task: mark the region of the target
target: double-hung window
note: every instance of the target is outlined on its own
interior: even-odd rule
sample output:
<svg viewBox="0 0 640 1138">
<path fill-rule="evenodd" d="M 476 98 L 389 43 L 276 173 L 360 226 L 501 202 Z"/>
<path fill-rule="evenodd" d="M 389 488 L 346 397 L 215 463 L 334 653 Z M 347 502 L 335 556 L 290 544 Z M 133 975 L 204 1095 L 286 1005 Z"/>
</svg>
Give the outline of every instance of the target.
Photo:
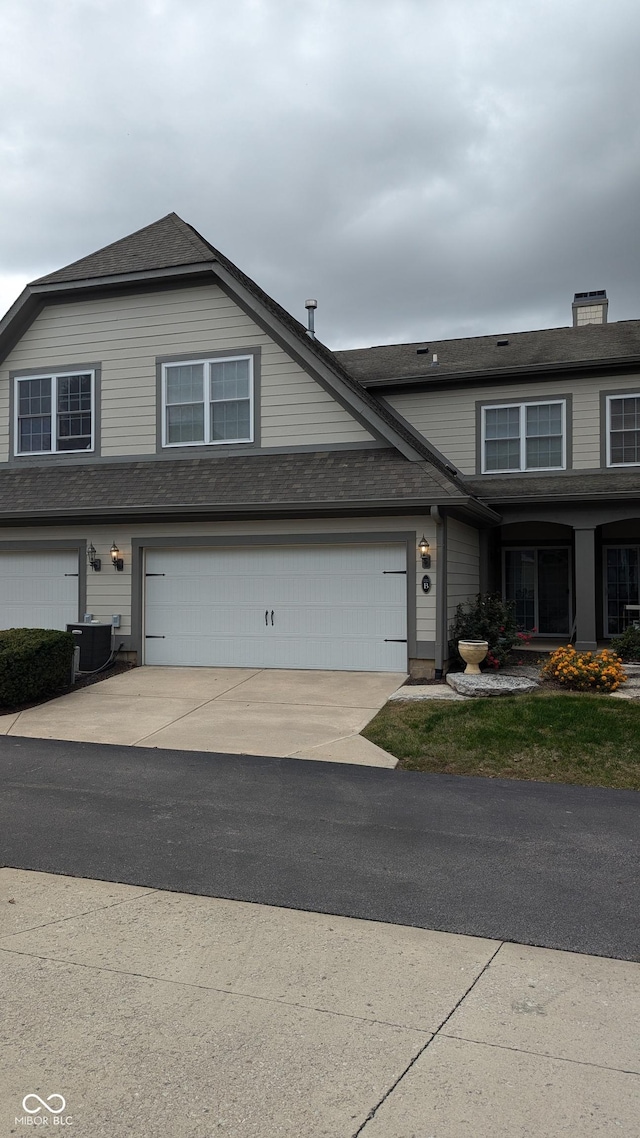
<svg viewBox="0 0 640 1138">
<path fill-rule="evenodd" d="M 253 442 L 253 357 L 249 355 L 214 358 L 163 364 L 163 446 L 214 445 Z"/>
<path fill-rule="evenodd" d="M 566 405 L 564 399 L 545 402 L 531 402 L 484 406 L 482 410 L 482 473 L 502 473 L 523 471 L 564 469 L 566 465 Z"/>
<path fill-rule="evenodd" d="M 15 454 L 20 455 L 89 451 L 94 449 L 94 402 L 95 376 L 92 371 L 15 377 Z"/>
<path fill-rule="evenodd" d="M 607 396 L 607 466 L 640 465 L 640 394 Z"/>
</svg>

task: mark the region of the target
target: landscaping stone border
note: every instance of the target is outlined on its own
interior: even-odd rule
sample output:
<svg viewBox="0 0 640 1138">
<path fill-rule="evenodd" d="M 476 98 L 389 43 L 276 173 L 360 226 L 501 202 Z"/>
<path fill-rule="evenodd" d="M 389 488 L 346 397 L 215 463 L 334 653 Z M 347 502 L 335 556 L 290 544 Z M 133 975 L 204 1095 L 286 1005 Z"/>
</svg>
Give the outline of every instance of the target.
<svg viewBox="0 0 640 1138">
<path fill-rule="evenodd" d="M 463 673 L 447 673 L 446 681 L 458 694 L 469 697 L 482 697 L 501 696 L 517 694 L 527 694 L 534 691 L 539 685 L 537 680 L 529 677 L 489 673 L 482 673 L 478 675 L 467 675 Z"/>
</svg>

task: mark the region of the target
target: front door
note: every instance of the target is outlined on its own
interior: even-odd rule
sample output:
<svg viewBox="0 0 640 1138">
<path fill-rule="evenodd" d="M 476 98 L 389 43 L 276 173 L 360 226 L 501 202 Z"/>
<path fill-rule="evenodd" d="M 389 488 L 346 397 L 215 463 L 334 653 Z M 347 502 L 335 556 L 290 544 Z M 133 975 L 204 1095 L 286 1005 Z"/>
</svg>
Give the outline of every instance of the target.
<svg viewBox="0 0 640 1138">
<path fill-rule="evenodd" d="M 515 603 L 516 622 L 521 630 L 530 631 L 535 628 L 539 635 L 569 635 L 571 626 L 570 603 L 569 548 L 532 548 L 510 549 L 504 550 L 504 598 Z"/>
</svg>

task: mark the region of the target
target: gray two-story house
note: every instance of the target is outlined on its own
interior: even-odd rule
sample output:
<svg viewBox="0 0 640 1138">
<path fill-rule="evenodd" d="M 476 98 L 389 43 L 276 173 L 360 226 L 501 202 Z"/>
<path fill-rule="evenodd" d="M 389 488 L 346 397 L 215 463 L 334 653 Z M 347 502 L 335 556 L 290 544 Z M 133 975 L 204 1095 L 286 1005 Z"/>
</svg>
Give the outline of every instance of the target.
<svg viewBox="0 0 640 1138">
<path fill-rule="evenodd" d="M 543 638 L 592 647 L 633 620 L 637 603 L 640 536 L 640 321 L 607 324 L 605 297 L 576 298 L 572 327 L 532 333 L 331 352 L 189 225 L 172 215 L 29 285 L 0 325 L 0 626 L 62 627 L 87 613 L 115 625 L 117 642 L 141 663 L 399 671 L 428 675 L 447 666 L 449 625 L 457 604 L 490 587 L 515 600 L 520 624 Z"/>
<path fill-rule="evenodd" d="M 608 302 L 604 291 L 575 294 L 570 327 L 414 345 L 396 345 L 339 353 L 340 360 L 366 389 L 419 431 L 446 457 L 470 491 L 500 515 L 500 524 L 481 527 L 480 589 L 498 590 L 515 603 L 519 626 L 547 641 L 567 642 L 570 636 L 581 649 L 593 649 L 640 617 L 638 585 L 640 556 L 640 320 L 607 323 Z"/>
</svg>

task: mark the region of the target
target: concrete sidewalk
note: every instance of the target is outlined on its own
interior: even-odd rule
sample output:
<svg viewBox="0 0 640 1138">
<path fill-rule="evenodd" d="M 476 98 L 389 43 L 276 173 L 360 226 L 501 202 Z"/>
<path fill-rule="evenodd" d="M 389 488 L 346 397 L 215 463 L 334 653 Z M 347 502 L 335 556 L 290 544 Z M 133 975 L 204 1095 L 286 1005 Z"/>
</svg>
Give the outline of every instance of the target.
<svg viewBox="0 0 640 1138">
<path fill-rule="evenodd" d="M 50 1120 L 63 1095 L 70 1133 L 107 1138 L 163 1133 L 175 1138 L 354 1138 L 516 1138 L 637 1137 L 640 1070 L 637 1042 L 640 965 L 407 927 L 11 869 L 0 870 L 0 966 L 5 1057 L 0 1074 L 0 1134 L 20 1134 L 26 1126 L 25 1095 L 28 1107 Z"/>
<path fill-rule="evenodd" d="M 15 714 L 0 716 L 0 734 L 41 738 L 142 746 L 156 748 L 302 758 L 394 768 L 398 760 L 359 734 L 405 678 L 405 674 L 222 668 L 141 667 Z"/>
</svg>

